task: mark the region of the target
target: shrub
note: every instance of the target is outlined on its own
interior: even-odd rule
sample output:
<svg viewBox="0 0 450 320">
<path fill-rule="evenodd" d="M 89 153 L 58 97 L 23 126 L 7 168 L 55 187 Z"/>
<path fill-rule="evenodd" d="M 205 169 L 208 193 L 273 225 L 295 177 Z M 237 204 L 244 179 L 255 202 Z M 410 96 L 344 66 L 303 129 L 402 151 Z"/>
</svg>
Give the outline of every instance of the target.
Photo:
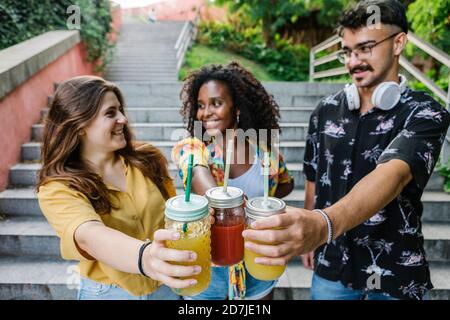
<svg viewBox="0 0 450 320">
<path fill-rule="evenodd" d="M 199 31 L 197 41 L 201 44 L 216 48 L 229 50 L 261 64 L 265 66 L 267 71 L 277 79 L 284 81 L 303 81 L 308 79 L 309 65 L 309 50 L 303 45 L 296 45 L 292 44 L 287 40 L 276 38 L 274 48 L 267 47 L 264 42 L 260 26 L 243 28 L 238 31 L 230 24 L 218 22 L 202 22 L 199 26 Z"/>
</svg>

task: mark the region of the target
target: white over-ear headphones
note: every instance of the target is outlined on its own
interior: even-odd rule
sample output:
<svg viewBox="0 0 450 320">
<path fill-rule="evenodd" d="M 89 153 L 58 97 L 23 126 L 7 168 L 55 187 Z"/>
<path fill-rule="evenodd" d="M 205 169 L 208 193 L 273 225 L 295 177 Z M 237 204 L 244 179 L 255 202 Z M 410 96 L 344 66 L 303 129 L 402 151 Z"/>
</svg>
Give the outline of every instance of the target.
<svg viewBox="0 0 450 320">
<path fill-rule="evenodd" d="M 399 101 L 402 93 L 406 87 L 406 77 L 400 74 L 399 76 L 400 80 L 400 85 L 392 81 L 380 83 L 375 90 L 372 95 L 371 101 L 374 106 L 380 109 L 385 110 L 389 110 L 393 108 Z M 347 84 L 344 88 L 349 110 L 356 110 L 360 108 L 360 99 L 358 90 L 355 84 Z"/>
</svg>

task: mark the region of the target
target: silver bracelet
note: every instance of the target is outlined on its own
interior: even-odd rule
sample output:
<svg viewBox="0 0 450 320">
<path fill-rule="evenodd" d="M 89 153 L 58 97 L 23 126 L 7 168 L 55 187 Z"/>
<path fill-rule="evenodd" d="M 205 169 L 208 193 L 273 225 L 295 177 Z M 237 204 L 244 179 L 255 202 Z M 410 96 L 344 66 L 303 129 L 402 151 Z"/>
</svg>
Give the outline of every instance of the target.
<svg viewBox="0 0 450 320">
<path fill-rule="evenodd" d="M 328 246 L 333 240 L 333 227 L 331 219 L 329 217 L 323 210 L 319 209 L 315 209 L 312 211 L 315 211 L 321 214 L 325 219 L 327 223 L 328 235 L 327 242 Z"/>
</svg>

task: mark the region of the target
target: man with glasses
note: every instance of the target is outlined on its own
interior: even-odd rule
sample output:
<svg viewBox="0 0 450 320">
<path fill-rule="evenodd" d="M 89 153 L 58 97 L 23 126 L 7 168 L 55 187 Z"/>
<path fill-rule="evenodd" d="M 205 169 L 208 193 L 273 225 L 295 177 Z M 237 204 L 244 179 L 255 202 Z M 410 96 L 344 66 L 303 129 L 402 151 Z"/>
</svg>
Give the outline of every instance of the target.
<svg viewBox="0 0 450 320">
<path fill-rule="evenodd" d="M 356 7 L 345 12 L 340 19 L 338 32 L 342 39 L 342 48 L 337 57 L 344 63 L 352 79 L 352 84 L 321 101 L 311 115 L 304 159 L 305 187 L 305 209 L 288 207 L 286 213 L 259 221 L 244 233 L 247 248 L 264 256 L 256 262 L 268 265 L 284 264 L 295 255 L 301 254 L 304 265 L 314 270 L 311 292 L 312 299 L 341 299 L 345 300 L 364 299 L 427 299 L 429 290 L 433 288 L 424 249 L 421 219 L 423 207 L 420 199 L 437 161 L 450 121 L 450 114 L 427 94 L 406 87 L 406 79 L 399 75 L 399 58 L 406 44 L 408 28 L 404 6 L 396 0 L 368 0 L 357 3 Z M 379 24 L 370 25 L 374 5 L 380 11 Z M 256 242 L 267 242 L 275 245 L 261 245 Z"/>
</svg>

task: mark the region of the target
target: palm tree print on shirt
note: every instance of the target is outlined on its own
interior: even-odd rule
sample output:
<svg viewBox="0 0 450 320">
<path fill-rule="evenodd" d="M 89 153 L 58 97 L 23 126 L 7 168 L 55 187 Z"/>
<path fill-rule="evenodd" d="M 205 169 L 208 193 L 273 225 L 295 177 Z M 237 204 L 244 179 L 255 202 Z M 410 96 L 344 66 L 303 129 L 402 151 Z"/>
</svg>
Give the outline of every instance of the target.
<svg viewBox="0 0 450 320">
<path fill-rule="evenodd" d="M 369 160 L 369 162 L 373 162 L 376 163 L 383 151 L 379 146 L 378 143 L 376 146 L 369 150 L 364 151 L 361 155 L 363 155 L 365 160 Z"/>
<path fill-rule="evenodd" d="M 369 226 L 374 226 L 379 225 L 384 222 L 387 218 L 385 214 L 386 210 L 384 209 L 383 209 L 369 219 L 364 222 L 364 225 Z"/>
<path fill-rule="evenodd" d="M 434 111 L 430 108 L 429 107 L 422 110 L 415 115 L 415 118 L 420 118 L 424 119 L 431 120 L 438 123 L 442 122 L 442 115 L 440 111 Z"/>
<path fill-rule="evenodd" d="M 329 136 L 336 138 L 341 138 L 345 136 L 347 134 L 346 133 L 343 126 L 344 126 L 343 122 L 338 125 L 332 121 L 326 121 L 323 133 L 324 133 Z"/>
<path fill-rule="evenodd" d="M 428 150 L 427 151 L 423 153 L 417 152 L 417 155 L 425 162 L 425 166 L 428 174 L 431 174 L 431 172 L 434 167 L 434 161 L 433 152 L 434 148 L 432 144 L 431 143 L 427 143 Z"/>
<path fill-rule="evenodd" d="M 421 297 L 428 291 L 427 287 L 428 283 L 421 284 L 413 282 L 412 280 L 408 286 L 402 286 L 399 288 L 402 292 L 404 295 L 408 295 L 411 299 L 421 300 Z"/>
<path fill-rule="evenodd" d="M 338 92 L 334 94 L 332 94 L 328 96 L 323 100 L 323 104 L 328 105 L 332 105 L 337 106 L 339 105 L 339 101 L 336 100 L 336 96 L 340 93 Z"/>
<path fill-rule="evenodd" d="M 352 173 L 351 166 L 352 162 L 350 161 L 352 160 L 346 159 L 341 162 L 345 167 L 343 173 L 340 178 L 344 180 L 347 180 L 349 175 Z"/>
<path fill-rule="evenodd" d="M 422 253 L 407 251 L 403 251 L 401 256 L 400 257 L 400 262 L 397 262 L 397 264 L 405 266 L 422 266 L 425 262 L 425 258 Z"/>
<path fill-rule="evenodd" d="M 375 131 L 370 132 L 369 134 L 372 135 L 376 135 L 385 134 L 394 128 L 394 121 L 396 117 L 397 116 L 394 116 L 391 118 L 387 120 L 383 120 L 386 118 L 383 116 L 381 116 L 377 118 L 380 122 L 376 128 Z"/>
<path fill-rule="evenodd" d="M 309 165 L 315 170 L 317 170 L 318 155 L 318 151 L 319 145 L 317 132 L 318 126 L 318 118 L 317 116 L 313 116 L 311 120 L 314 129 L 313 133 L 307 135 L 306 139 L 308 144 L 312 147 L 313 156 L 311 160 L 312 161 L 304 161 L 304 164 Z"/>
<path fill-rule="evenodd" d="M 418 227 L 411 227 L 409 222 L 411 214 L 413 213 L 413 208 L 409 200 L 401 195 L 398 197 L 398 201 L 399 209 L 401 213 L 404 223 L 404 225 L 402 229 L 398 230 L 399 233 L 403 235 L 407 234 L 414 235 L 418 232 Z M 405 210 L 408 210 L 408 214 L 405 214 Z"/>
<path fill-rule="evenodd" d="M 377 261 L 383 253 L 389 254 L 391 252 L 393 243 L 387 243 L 384 239 L 376 240 L 372 240 L 367 236 L 363 238 L 354 238 L 356 245 L 361 246 L 367 248 L 370 253 L 372 264 L 368 267 L 361 269 L 368 274 L 372 274 L 375 273 L 381 276 L 394 276 L 392 271 L 382 268 L 377 265 Z M 375 255 L 374 251 L 378 251 L 379 252 Z"/>
<path fill-rule="evenodd" d="M 325 156 L 327 164 L 327 170 L 322 176 L 320 180 L 322 186 L 329 185 L 327 186 L 331 186 L 331 182 L 329 178 L 330 174 L 331 164 L 332 166 L 333 162 L 334 155 L 332 155 L 328 149 L 325 152 Z"/>
</svg>

